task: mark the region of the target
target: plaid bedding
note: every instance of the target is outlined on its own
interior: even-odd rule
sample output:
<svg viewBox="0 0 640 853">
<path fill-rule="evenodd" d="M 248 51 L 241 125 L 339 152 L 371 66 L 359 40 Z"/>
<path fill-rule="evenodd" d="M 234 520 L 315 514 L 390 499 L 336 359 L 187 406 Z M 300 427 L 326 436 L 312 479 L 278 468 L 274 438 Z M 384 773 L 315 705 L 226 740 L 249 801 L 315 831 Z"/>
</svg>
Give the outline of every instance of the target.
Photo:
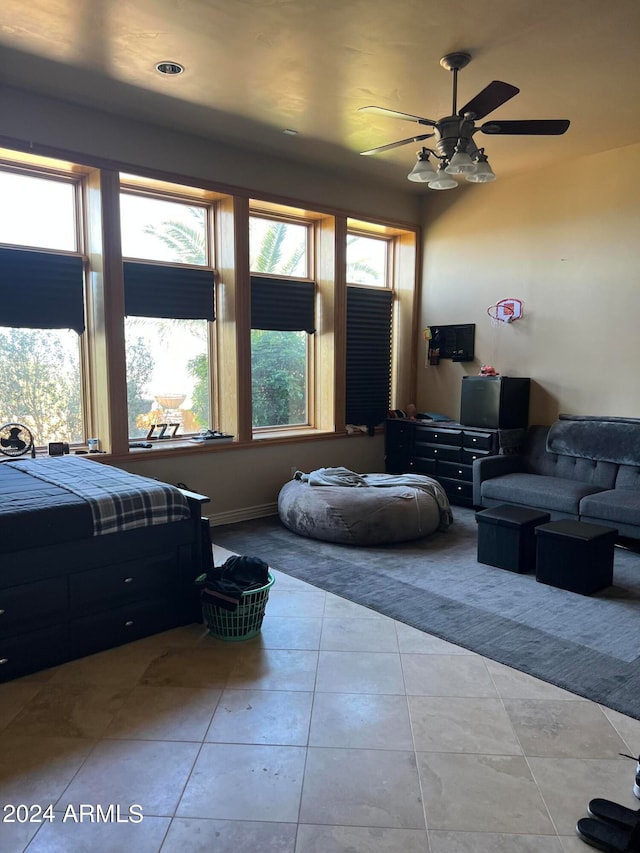
<svg viewBox="0 0 640 853">
<path fill-rule="evenodd" d="M 4 464 L 61 488 L 85 500 L 90 506 L 93 518 L 93 535 L 125 531 L 133 528 L 164 524 L 190 518 L 190 511 L 187 500 L 176 487 L 76 456 L 67 457 L 43 458 L 10 462 Z"/>
</svg>

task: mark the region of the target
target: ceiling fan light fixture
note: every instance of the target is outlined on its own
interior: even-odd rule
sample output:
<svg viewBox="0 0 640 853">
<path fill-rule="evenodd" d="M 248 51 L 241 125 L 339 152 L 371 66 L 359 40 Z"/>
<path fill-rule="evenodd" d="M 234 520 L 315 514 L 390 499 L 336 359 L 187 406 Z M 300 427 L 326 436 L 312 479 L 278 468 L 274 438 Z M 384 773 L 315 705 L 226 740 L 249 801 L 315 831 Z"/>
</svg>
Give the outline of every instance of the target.
<svg viewBox="0 0 640 853">
<path fill-rule="evenodd" d="M 475 171 L 476 166 L 469 155 L 458 144 L 448 165 L 446 166 L 445 171 L 449 174 L 462 174 L 466 175 Z"/>
<path fill-rule="evenodd" d="M 496 177 L 489 163 L 486 155 L 482 152 L 480 152 L 477 157 L 474 171 L 472 173 L 465 175 L 467 181 L 475 183 L 485 183 L 493 181 L 497 178 Z"/>
<path fill-rule="evenodd" d="M 456 188 L 458 185 L 455 179 L 450 176 L 442 165 L 441 165 L 434 179 L 430 181 L 428 185 L 430 189 L 439 190 L 444 190 Z"/>
<path fill-rule="evenodd" d="M 418 154 L 418 159 L 412 170 L 407 176 L 410 181 L 417 182 L 429 182 L 433 180 L 438 176 L 429 159 L 429 152 L 423 151 Z"/>
</svg>

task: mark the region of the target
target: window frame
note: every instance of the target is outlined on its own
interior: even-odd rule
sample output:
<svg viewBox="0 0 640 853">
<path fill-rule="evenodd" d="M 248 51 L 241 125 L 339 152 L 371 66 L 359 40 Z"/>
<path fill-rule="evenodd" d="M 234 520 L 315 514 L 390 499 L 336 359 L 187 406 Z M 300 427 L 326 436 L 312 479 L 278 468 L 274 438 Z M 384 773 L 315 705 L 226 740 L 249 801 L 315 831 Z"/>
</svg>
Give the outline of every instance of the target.
<svg viewBox="0 0 640 853">
<path fill-rule="evenodd" d="M 248 230 L 250 235 L 250 220 L 254 218 L 272 222 L 306 226 L 306 275 L 293 275 L 253 270 L 250 263 L 251 249 L 249 244 L 249 278 L 264 278 L 295 282 L 295 281 L 312 283 L 316 291 L 315 303 L 317 307 L 317 286 L 315 277 L 316 265 L 315 219 L 284 210 L 276 212 L 268 211 L 258 205 L 250 205 L 248 213 Z M 316 334 L 306 336 L 305 381 L 306 396 L 305 409 L 307 419 L 305 423 L 262 426 L 253 426 L 253 405 L 251 412 L 251 436 L 256 439 L 261 439 L 306 433 L 316 429 L 316 412 L 317 408 L 316 385 Z"/>
<path fill-rule="evenodd" d="M 215 254 L 210 263 L 215 275 L 216 323 L 209 323 L 208 340 L 212 425 L 236 436 L 233 444 L 205 445 L 207 453 L 256 446 L 257 441 L 287 442 L 344 435 L 346 312 L 346 234 L 360 231 L 365 237 L 389 237 L 388 268 L 394 289 L 392 407 L 403 406 L 415 396 L 419 337 L 417 305 L 420 279 L 419 256 L 420 226 L 373 218 L 361 219 L 357 214 L 322 205 L 307 208 L 300 200 L 269 195 L 257 197 L 249 190 L 217 184 L 203 177 L 190 177 L 86 155 L 23 145 L 14 149 L 0 149 L 0 166 L 13 171 L 74 182 L 83 191 L 76 194 L 78 240 L 85 254 L 85 307 L 88 330 L 81 336 L 83 413 L 86 433 L 99 436 L 107 455 L 100 459 L 132 459 L 145 451 L 131 451 L 127 434 L 126 397 L 123 260 L 120 236 L 119 197 L 123 190 L 173 201 L 201 204 L 210 209 L 208 225 L 209 245 Z M 316 283 L 316 332 L 308 357 L 309 423 L 305 426 L 252 429 L 251 420 L 249 215 L 307 224 L 309 279 Z M 154 449 L 153 457 L 204 452 L 203 446 L 179 440 Z"/>
<path fill-rule="evenodd" d="M 349 267 L 348 262 L 345 265 L 345 280 L 347 286 L 374 287 L 378 289 L 385 289 L 394 290 L 393 272 L 394 268 L 393 262 L 395 249 L 395 240 L 393 236 L 383 235 L 372 231 L 368 231 L 361 227 L 359 228 L 347 227 L 347 239 L 351 235 L 377 240 L 386 244 L 385 245 L 384 283 L 379 285 L 352 281 L 348 278 L 348 271 Z"/>
<path fill-rule="evenodd" d="M 147 186 L 142 179 L 135 175 L 121 173 L 119 183 L 119 199 L 124 195 L 180 204 L 185 206 L 202 208 L 205 212 L 205 263 L 201 264 L 178 261 L 169 261 L 126 255 L 120 251 L 123 270 L 126 263 L 143 264 L 148 266 L 171 267 L 187 270 L 191 269 L 211 272 L 216 291 L 218 276 L 214 263 L 216 256 L 216 212 L 217 198 L 204 198 L 196 191 L 190 193 L 189 188 L 178 185 L 172 186 L 165 183 L 163 187 Z M 207 321 L 206 345 L 207 349 L 209 412 L 209 428 L 213 428 L 218 421 L 217 391 L 219 384 L 219 377 L 214 317 L 214 321 Z M 163 446 L 178 445 L 186 440 L 190 440 L 197 432 L 190 431 L 163 440 Z M 129 443 L 141 440 L 139 437 L 128 436 Z M 128 432 L 128 410 L 127 412 L 127 434 Z"/>
<path fill-rule="evenodd" d="M 75 239 L 75 248 L 71 250 L 51 248 L 38 245 L 0 241 L 0 246 L 4 248 L 20 249 L 48 254 L 80 258 L 83 270 L 83 303 L 85 314 L 85 331 L 78 335 L 78 359 L 80 379 L 79 390 L 82 441 L 69 443 L 71 448 L 79 448 L 86 444 L 87 437 L 94 432 L 93 412 L 89 402 L 90 371 L 87 328 L 88 324 L 88 279 L 91 271 L 86 238 L 88 213 L 86 201 L 87 195 L 86 181 L 89 169 L 74 164 L 23 155 L 19 160 L 0 155 L 0 171 L 12 174 L 70 185 L 73 190 L 73 231 Z M 44 451 L 45 444 L 36 445 L 36 451 Z M 7 155 L 13 152 L 5 151 Z"/>
</svg>

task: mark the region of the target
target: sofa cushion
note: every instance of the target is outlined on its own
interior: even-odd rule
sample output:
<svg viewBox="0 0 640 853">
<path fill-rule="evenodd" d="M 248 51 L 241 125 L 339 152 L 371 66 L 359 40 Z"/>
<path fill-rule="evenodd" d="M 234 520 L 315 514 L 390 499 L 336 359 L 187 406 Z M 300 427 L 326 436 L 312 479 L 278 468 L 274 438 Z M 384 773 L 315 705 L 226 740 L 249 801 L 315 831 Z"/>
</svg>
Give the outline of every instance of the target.
<svg viewBox="0 0 640 853">
<path fill-rule="evenodd" d="M 633 491 L 625 489 L 613 489 L 584 497 L 580 503 L 580 515 L 600 519 L 604 522 L 611 522 L 613 527 L 618 523 L 636 526 L 640 525 L 640 491 Z"/>
<path fill-rule="evenodd" d="M 551 476 L 523 473 L 512 473 L 483 482 L 481 492 L 483 499 L 498 500 L 511 503 L 571 514 L 578 515 L 580 501 L 586 496 L 602 491 L 599 487 L 583 482 Z"/>
<path fill-rule="evenodd" d="M 636 491 L 640 491 L 640 467 L 629 465 L 620 465 L 615 483 L 615 488 L 618 489 Z"/>
</svg>

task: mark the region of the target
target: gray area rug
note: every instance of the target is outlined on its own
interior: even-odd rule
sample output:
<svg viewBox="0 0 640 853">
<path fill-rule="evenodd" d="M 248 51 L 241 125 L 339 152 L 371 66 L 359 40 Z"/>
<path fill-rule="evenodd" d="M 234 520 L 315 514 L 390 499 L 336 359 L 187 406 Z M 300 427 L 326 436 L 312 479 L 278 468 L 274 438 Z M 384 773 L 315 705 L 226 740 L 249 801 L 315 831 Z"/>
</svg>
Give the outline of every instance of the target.
<svg viewBox="0 0 640 853">
<path fill-rule="evenodd" d="M 455 522 L 448 530 L 417 541 L 388 546 L 362 547 L 334 544 L 303 538 L 287 530 L 276 516 L 212 528 L 212 541 L 239 554 L 259 556 L 276 569 L 434 635 L 539 678 L 640 720 L 640 553 L 615 547 L 614 586 L 588 598 L 537 582 L 534 575 L 522 575 L 477 563 L 475 511 L 453 506 Z"/>
</svg>

